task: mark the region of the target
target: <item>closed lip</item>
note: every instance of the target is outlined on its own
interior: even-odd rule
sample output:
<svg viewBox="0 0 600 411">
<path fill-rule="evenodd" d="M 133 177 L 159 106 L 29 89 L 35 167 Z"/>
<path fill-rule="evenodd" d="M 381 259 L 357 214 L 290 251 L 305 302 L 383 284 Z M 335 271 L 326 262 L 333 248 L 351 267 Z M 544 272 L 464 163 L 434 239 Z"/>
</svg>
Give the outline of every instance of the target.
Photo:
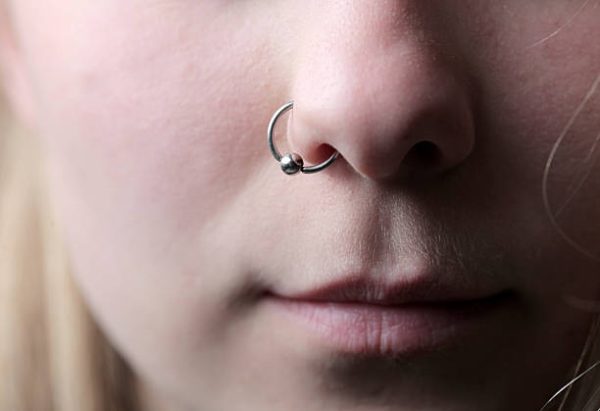
<svg viewBox="0 0 600 411">
<path fill-rule="evenodd" d="M 304 329 L 308 331 L 305 335 L 310 339 L 316 337 L 326 347 L 345 354 L 394 355 L 414 355 L 424 351 L 438 350 L 455 342 L 471 339 L 477 332 L 496 323 L 497 314 L 507 311 L 501 307 L 509 307 L 515 292 L 509 289 L 460 286 L 430 279 L 424 279 L 387 283 L 364 277 L 351 277 L 326 283 L 303 291 L 271 295 L 271 305 L 289 319 L 281 326 Z"/>
<path fill-rule="evenodd" d="M 428 305 L 437 304 L 443 305 L 447 304 L 483 301 L 508 292 L 508 288 L 471 284 L 467 285 L 458 281 L 442 280 L 442 276 L 429 276 L 425 277 L 392 281 L 384 281 L 366 276 L 356 275 L 343 277 L 295 291 L 277 291 L 272 293 L 277 297 L 291 300 L 309 302 L 356 303 L 389 306 L 424 304 Z"/>
</svg>

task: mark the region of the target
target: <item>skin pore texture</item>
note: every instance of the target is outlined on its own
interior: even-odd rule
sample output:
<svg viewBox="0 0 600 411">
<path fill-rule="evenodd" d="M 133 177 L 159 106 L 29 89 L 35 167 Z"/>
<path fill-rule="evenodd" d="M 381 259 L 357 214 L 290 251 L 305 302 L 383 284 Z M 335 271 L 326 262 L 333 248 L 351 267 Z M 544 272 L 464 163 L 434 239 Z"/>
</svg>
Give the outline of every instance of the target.
<svg viewBox="0 0 600 411">
<path fill-rule="evenodd" d="M 594 146 L 600 132 L 600 2 L 567 0 L 327 1 L 185 0 L 20 0 L 9 3 L 15 48 L 8 70 L 16 80 L 6 87 L 20 116 L 39 136 L 47 161 L 50 190 L 73 264 L 74 277 L 101 327 L 134 368 L 140 380 L 171 410 L 234 411 L 535 410 L 571 377 L 592 317 L 572 301 L 597 299 L 600 286 L 600 167 L 594 164 Z M 278 307 L 273 296 L 289 296 L 341 278 L 368 279 L 380 284 L 423 278 L 433 291 L 450 287 L 506 296 L 497 310 L 464 332 L 434 329 L 391 353 L 384 337 L 371 344 L 369 354 L 328 345 Z M 337 149 L 342 156 L 329 169 L 315 175 L 285 176 L 267 150 L 265 130 L 273 111 L 293 98 L 295 110 L 279 122 L 278 145 L 289 145 L 309 163 L 321 162 Z"/>
</svg>

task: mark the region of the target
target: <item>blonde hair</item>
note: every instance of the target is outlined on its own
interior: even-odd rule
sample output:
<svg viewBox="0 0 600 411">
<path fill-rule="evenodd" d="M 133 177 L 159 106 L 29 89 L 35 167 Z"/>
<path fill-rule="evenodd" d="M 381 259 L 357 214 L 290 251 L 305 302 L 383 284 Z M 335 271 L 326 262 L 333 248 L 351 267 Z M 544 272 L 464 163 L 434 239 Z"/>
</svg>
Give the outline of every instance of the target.
<svg viewBox="0 0 600 411">
<path fill-rule="evenodd" d="M 131 370 L 111 346 L 93 321 L 69 275 L 68 257 L 63 246 L 44 183 L 43 160 L 36 139 L 9 120 L 4 103 L 0 104 L 0 411 L 13 411 L 130 411 L 138 408 Z"/>
</svg>

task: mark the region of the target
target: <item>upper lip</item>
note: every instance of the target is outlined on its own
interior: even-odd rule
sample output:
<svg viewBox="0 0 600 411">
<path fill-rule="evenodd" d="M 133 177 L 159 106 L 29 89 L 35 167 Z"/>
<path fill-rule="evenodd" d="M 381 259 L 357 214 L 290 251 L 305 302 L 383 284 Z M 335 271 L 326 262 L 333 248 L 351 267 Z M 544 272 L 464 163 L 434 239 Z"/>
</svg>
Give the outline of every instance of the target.
<svg viewBox="0 0 600 411">
<path fill-rule="evenodd" d="M 452 282 L 442 282 L 440 278 L 426 278 L 387 282 L 363 276 L 350 276 L 331 281 L 301 291 L 278 293 L 274 293 L 279 297 L 287 299 L 301 301 L 358 303 L 384 305 L 433 304 L 442 304 L 472 301 L 476 302 L 499 296 L 509 290 L 496 287 L 485 287 L 462 284 L 458 281 Z"/>
</svg>

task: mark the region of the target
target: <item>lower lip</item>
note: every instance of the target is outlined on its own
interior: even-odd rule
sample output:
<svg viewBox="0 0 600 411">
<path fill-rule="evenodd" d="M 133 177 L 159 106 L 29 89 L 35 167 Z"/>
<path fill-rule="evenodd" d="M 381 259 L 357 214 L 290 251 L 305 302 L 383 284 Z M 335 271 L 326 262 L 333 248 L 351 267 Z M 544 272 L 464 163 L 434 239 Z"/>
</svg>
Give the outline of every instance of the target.
<svg viewBox="0 0 600 411">
<path fill-rule="evenodd" d="M 408 356 L 439 349 L 467 339 L 469 335 L 473 335 L 490 323 L 489 318 L 507 306 L 510 299 L 507 294 L 501 294 L 482 300 L 453 303 L 432 304 L 380 305 L 362 303 L 322 302 L 296 300 L 277 297 L 270 298 L 276 309 L 288 317 L 286 326 L 298 324 L 309 333 L 310 338 L 316 338 L 328 348 L 340 353 L 385 356 Z"/>
</svg>

